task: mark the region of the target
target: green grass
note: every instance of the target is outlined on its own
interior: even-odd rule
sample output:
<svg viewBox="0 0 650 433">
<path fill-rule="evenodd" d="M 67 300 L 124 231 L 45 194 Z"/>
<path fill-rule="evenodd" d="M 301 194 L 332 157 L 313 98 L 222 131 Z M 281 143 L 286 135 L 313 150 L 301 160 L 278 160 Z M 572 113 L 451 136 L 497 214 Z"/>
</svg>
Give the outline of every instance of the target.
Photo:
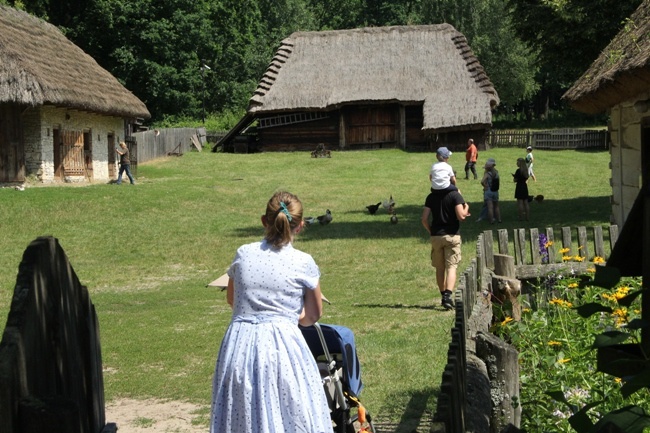
<svg viewBox="0 0 650 433">
<path fill-rule="evenodd" d="M 50 235 L 58 238 L 82 284 L 87 286 L 100 320 L 106 398 L 110 401 L 118 397 L 176 399 L 209 406 L 211 379 L 218 347 L 231 315 L 223 292 L 205 285 L 226 271 L 238 245 L 260 239 L 263 232 L 260 220 L 266 202 L 276 189 L 287 189 L 302 198 L 306 216 L 316 216 L 331 208 L 334 218 L 330 226 L 310 226 L 295 242 L 296 247 L 312 254 L 322 271 L 322 289 L 333 305 L 326 305 L 322 322 L 346 325 L 355 332 L 365 387 L 361 398 L 374 416 L 400 423 L 398 431 L 409 432 L 434 411 L 454 315 L 438 310 L 439 298 L 429 258 L 429 242 L 419 217 L 429 187 L 428 172 L 434 154 L 383 150 L 379 151 L 334 152 L 332 158 L 312 159 L 308 153 L 274 153 L 243 155 L 202 152 L 140 165 L 136 185 L 55 186 L 0 190 L 0 317 L 6 317 L 22 252 L 37 236 Z M 552 227 L 607 224 L 610 216 L 609 156 L 607 152 L 539 151 L 535 151 L 536 182 L 530 181 L 530 194 L 544 194 L 544 203 L 531 202 L 531 220 L 526 227 Z M 449 161 L 458 172 L 459 186 L 473 214 L 463 225 L 463 271 L 475 253 L 475 241 L 480 231 L 498 227 L 476 222 L 483 196 L 478 181 L 464 181 L 464 157 L 459 151 Z M 480 162 L 493 156 L 504 178 L 508 180 L 523 149 L 499 149 L 480 152 Z M 501 181 L 502 229 L 518 227 L 513 183 Z M 371 217 L 364 208 L 393 194 L 400 223 L 393 226 L 384 210 Z"/>
</svg>

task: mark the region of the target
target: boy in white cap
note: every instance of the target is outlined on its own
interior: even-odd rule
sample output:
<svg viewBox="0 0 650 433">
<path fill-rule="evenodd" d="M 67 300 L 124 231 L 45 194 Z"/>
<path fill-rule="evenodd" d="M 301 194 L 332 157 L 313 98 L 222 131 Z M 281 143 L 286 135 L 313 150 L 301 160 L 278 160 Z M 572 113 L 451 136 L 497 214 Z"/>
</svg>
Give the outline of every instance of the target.
<svg viewBox="0 0 650 433">
<path fill-rule="evenodd" d="M 456 179 L 454 171 L 450 164 L 447 161 L 453 153 L 446 147 L 439 147 L 436 152 L 437 162 L 433 164 L 430 170 L 429 179 L 431 183 L 431 192 L 444 190 L 449 191 L 458 191 L 456 184 Z"/>
<path fill-rule="evenodd" d="M 532 151 L 533 150 L 531 146 L 528 146 L 526 150 L 527 150 L 527 154 L 525 158 L 525 160 L 528 170 L 528 175 L 536 182 L 536 178 L 533 171 L 533 165 L 534 159 Z"/>
</svg>

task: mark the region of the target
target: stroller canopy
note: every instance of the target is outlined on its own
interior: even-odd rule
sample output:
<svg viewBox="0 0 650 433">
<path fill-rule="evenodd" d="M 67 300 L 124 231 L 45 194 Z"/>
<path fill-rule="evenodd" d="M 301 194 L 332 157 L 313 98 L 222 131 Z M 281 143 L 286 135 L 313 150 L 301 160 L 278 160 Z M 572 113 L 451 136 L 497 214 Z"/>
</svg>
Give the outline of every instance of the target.
<svg viewBox="0 0 650 433">
<path fill-rule="evenodd" d="M 342 358 L 343 368 L 344 374 L 343 379 L 348 388 L 355 396 L 359 395 L 363 387 L 361 379 L 360 364 L 357 355 L 353 332 L 349 328 L 338 325 L 332 325 L 320 324 L 328 350 L 332 357 L 336 358 L 336 354 L 340 354 Z M 301 327 L 302 332 L 313 355 L 317 358 L 325 353 L 315 328 L 311 326 L 309 327 Z"/>
</svg>

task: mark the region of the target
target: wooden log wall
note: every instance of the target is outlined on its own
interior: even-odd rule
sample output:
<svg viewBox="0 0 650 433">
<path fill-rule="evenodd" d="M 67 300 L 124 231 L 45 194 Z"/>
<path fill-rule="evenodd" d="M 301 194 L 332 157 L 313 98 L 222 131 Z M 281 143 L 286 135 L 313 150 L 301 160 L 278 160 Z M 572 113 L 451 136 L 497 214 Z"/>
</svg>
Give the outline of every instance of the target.
<svg viewBox="0 0 650 433">
<path fill-rule="evenodd" d="M 0 433 L 48 432 L 55 433 L 82 433 L 115 432 L 117 426 L 105 423 L 104 391 L 98 321 L 86 287 L 81 285 L 63 250 L 55 238 L 41 237 L 33 241 L 25 250 L 20 266 L 10 310 L 0 345 Z"/>
</svg>

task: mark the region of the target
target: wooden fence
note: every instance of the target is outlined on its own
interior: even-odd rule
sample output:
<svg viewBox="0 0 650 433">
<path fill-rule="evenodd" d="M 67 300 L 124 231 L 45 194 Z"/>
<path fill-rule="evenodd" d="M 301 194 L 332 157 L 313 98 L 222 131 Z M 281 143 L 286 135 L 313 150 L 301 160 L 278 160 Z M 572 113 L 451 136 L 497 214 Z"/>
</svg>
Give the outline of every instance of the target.
<svg viewBox="0 0 650 433">
<path fill-rule="evenodd" d="M 0 433 L 46 432 L 57 433 L 114 433 L 117 429 L 115 423 L 105 423 L 104 392 L 98 321 L 86 287 L 81 285 L 63 250 L 55 238 L 41 237 L 32 242 L 25 251 L 20 266 L 10 310 L 0 344 Z"/>
<path fill-rule="evenodd" d="M 180 156 L 185 153 L 191 151 L 197 151 L 196 142 L 201 148 L 206 142 L 206 132 L 205 128 L 169 128 L 165 129 L 157 129 L 141 132 L 134 133 L 132 137 L 136 138 L 138 151 L 137 156 L 137 162 L 140 163 L 171 155 Z"/>
<path fill-rule="evenodd" d="M 482 299 L 482 293 L 491 291 L 491 282 L 489 276 L 494 267 L 494 235 L 490 229 L 478 235 L 477 244 L 477 257 L 460 277 L 455 295 L 455 321 L 451 333 L 451 341 L 448 351 L 447 364 L 443 372 L 436 410 L 433 417 L 431 433 L 446 433 L 465 432 L 468 414 L 467 397 L 467 374 L 468 336 L 483 332 L 487 333 L 488 329 L 470 329 L 470 323 L 481 322 L 472 316 L 477 312 L 478 299 Z M 587 266 L 593 266 L 593 261 L 596 256 L 604 258 L 608 257 L 618 237 L 618 226 L 612 225 L 605 231 L 602 226 L 594 226 L 589 230 L 585 227 L 564 227 L 560 229 L 561 249 L 556 243 L 553 228 L 548 228 L 543 232 L 552 243 L 545 242 L 547 251 L 540 251 L 540 232 L 537 228 L 525 229 L 515 229 L 510 236 L 507 230 L 497 230 L 497 253 L 515 255 L 517 279 L 542 277 L 550 272 L 573 272 L 586 270 Z M 558 253 L 565 248 L 571 248 L 566 254 L 571 254 L 571 261 L 566 261 L 567 255 Z M 489 408 L 493 404 L 489 396 L 483 405 Z M 608 232 L 608 239 L 603 235 Z M 475 406 L 472 410 L 478 410 Z"/>
<path fill-rule="evenodd" d="M 488 149 L 494 147 L 513 147 L 524 148 L 531 146 L 536 149 L 562 150 L 565 149 L 608 149 L 608 130 L 598 130 L 570 129 L 566 128 L 562 129 L 536 131 L 526 130 L 491 130 L 487 136 L 486 141 L 486 145 Z"/>
</svg>

